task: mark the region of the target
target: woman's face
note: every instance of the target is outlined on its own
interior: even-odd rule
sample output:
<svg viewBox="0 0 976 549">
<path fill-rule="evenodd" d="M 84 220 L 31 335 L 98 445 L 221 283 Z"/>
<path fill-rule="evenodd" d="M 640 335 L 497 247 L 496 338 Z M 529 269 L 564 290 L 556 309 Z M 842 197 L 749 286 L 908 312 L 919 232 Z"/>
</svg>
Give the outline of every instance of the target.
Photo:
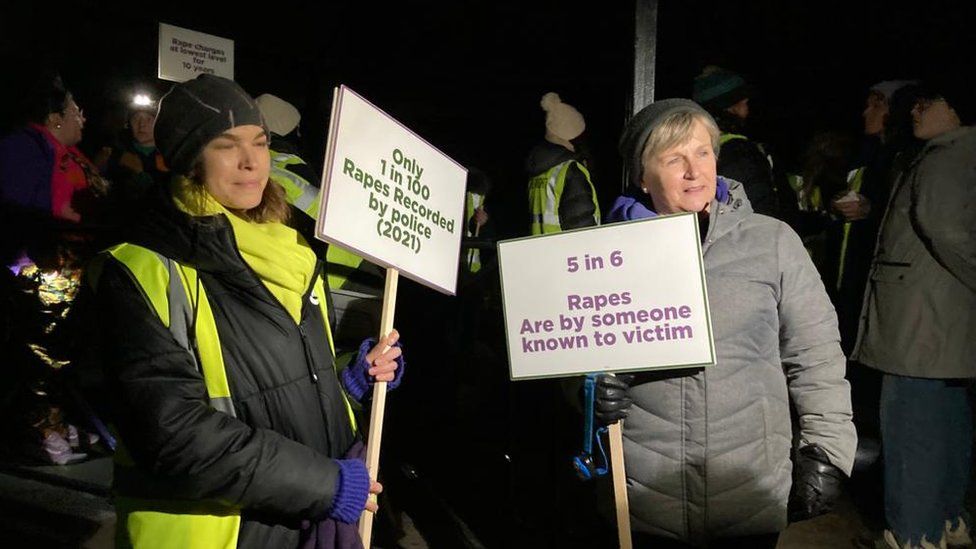
<svg viewBox="0 0 976 549">
<path fill-rule="evenodd" d="M 912 110 L 913 130 L 915 137 L 922 140 L 928 140 L 960 126 L 960 121 L 955 112 L 944 99 L 939 98 L 935 99 L 921 99 L 917 102 Z"/>
<path fill-rule="evenodd" d="M 65 108 L 62 112 L 52 114 L 49 120 L 49 128 L 53 135 L 65 146 L 73 146 L 78 144 L 82 138 L 82 132 L 85 120 L 82 110 L 69 94 Z"/>
<path fill-rule="evenodd" d="M 684 212 L 707 212 L 716 191 L 716 159 L 712 145 L 711 137 L 705 125 L 701 121 L 695 120 L 690 138 L 683 143 L 644 159 L 644 168 L 641 185 L 645 192 L 649 194 L 656 210 L 660 214 L 666 214 Z"/>
<path fill-rule="evenodd" d="M 873 91 L 867 96 L 865 110 L 861 113 L 864 120 L 864 134 L 871 136 L 881 134 L 884 130 L 886 119 L 889 113 L 888 101 L 881 92 Z"/>
<path fill-rule="evenodd" d="M 134 140 L 141 145 L 150 145 L 154 144 L 154 137 L 153 133 L 155 118 L 155 114 L 144 111 L 137 111 L 129 118 L 131 132 Z"/>
<path fill-rule="evenodd" d="M 203 165 L 204 187 L 220 204 L 231 210 L 249 210 L 259 205 L 270 175 L 270 155 L 268 145 L 268 136 L 262 127 L 254 125 L 246 125 L 232 128 L 210 141 L 203 150 Z"/>
</svg>

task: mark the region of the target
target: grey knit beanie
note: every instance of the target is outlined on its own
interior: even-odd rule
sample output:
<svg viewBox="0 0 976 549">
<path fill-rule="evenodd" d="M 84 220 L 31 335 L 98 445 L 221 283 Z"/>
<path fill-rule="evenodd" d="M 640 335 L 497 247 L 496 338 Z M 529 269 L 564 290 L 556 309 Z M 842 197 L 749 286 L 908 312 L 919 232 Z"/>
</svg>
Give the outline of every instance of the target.
<svg viewBox="0 0 976 549">
<path fill-rule="evenodd" d="M 211 140 L 225 131 L 238 126 L 255 125 L 267 128 L 257 103 L 234 81 L 213 75 L 203 74 L 192 80 L 176 84 L 160 101 L 154 129 L 155 142 L 170 170 L 175 173 L 185 175 L 189 174 L 198 155 Z"/>
<path fill-rule="evenodd" d="M 698 104 L 688 99 L 673 98 L 657 101 L 647 106 L 633 116 L 625 127 L 619 142 L 619 150 L 624 162 L 628 164 L 630 171 L 630 182 L 638 186 L 643 173 L 642 154 L 651 133 L 670 115 L 681 112 L 699 113 L 711 120 L 711 115 Z"/>
</svg>

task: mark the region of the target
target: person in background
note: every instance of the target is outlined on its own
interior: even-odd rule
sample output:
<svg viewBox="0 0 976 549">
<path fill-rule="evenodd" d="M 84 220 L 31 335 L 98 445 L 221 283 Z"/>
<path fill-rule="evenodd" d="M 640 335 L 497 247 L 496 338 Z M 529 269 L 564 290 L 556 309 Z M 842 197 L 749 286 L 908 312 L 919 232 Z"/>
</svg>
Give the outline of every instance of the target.
<svg viewBox="0 0 976 549">
<path fill-rule="evenodd" d="M 860 150 L 848 167 L 847 186 L 834 194 L 827 206 L 831 221 L 826 234 L 827 249 L 824 279 L 838 316 L 842 350 L 850 357 L 856 340 L 861 310 L 882 218 L 886 211 L 892 186 L 921 147 L 921 141 L 914 137 L 911 112 L 917 99 L 918 83 L 910 80 L 887 80 L 869 87 L 863 114 L 863 138 Z M 881 428 L 878 414 L 883 376 L 880 371 L 849 359 L 847 376 L 852 388 L 852 401 L 860 444 L 855 475 L 852 490 L 872 512 L 883 507 L 882 467 L 875 467 L 881 450 Z"/>
<path fill-rule="evenodd" d="M 925 83 L 913 110 L 914 136 L 926 143 L 895 184 L 881 227 L 863 306 L 853 360 L 883 373 L 880 401 L 880 414 L 884 472 L 884 508 L 887 527 L 876 546 L 894 549 L 972 546 L 970 519 L 964 507 L 970 480 L 973 434 L 971 392 L 976 372 L 976 209 L 976 127 L 976 106 L 969 83 L 946 78 Z"/>
<path fill-rule="evenodd" d="M 849 170 L 852 146 L 851 139 L 843 133 L 825 130 L 814 135 L 803 152 L 801 173 L 788 175 L 789 188 L 783 193 L 783 197 L 792 201 L 791 207 L 782 210 L 792 210 L 789 216 L 789 224 L 799 235 L 824 281 L 832 280 L 831 274 L 836 271 L 836 262 L 829 261 L 828 236 L 831 228 L 836 222 L 828 210 L 828 198 L 845 191 L 856 171 Z M 832 296 L 833 286 L 825 282 L 828 294 Z"/>
<path fill-rule="evenodd" d="M 98 174 L 94 164 L 76 147 L 81 142 L 85 119 L 82 109 L 57 76 L 45 77 L 31 93 L 27 110 L 28 122 L 18 130 L 0 139 L 0 204 L 24 213 L 38 213 L 60 220 L 81 222 L 85 204 L 80 204 L 85 191 L 104 192 L 108 185 Z"/>
<path fill-rule="evenodd" d="M 299 126 L 301 119 L 300 113 L 294 105 L 272 94 L 265 93 L 255 99 L 268 125 L 271 135 L 271 178 L 285 189 L 288 202 L 314 219 L 318 213 L 320 176 L 299 154 L 298 140 L 300 131 Z"/>
<path fill-rule="evenodd" d="M 540 105 L 546 113 L 545 123 L 546 127 L 545 140 L 531 150 L 526 162 L 526 169 L 530 177 L 528 185 L 528 200 L 530 215 L 530 235 L 545 234 L 566 230 L 599 225 L 601 213 L 596 193 L 589 171 L 576 151 L 573 141 L 581 138 L 586 126 L 583 116 L 573 107 L 563 102 L 558 94 L 550 92 L 543 95 Z"/>
<path fill-rule="evenodd" d="M 120 445 L 113 479 L 121 545 L 152 548 L 161 543 L 175 547 L 362 547 L 355 524 L 364 510 L 377 510 L 370 496 L 382 488 L 369 477 L 362 459 L 363 447 L 352 404 L 369 398 L 375 380 L 398 386 L 403 369 L 395 330 L 378 342 L 365 340 L 356 359 L 340 372 L 336 369 L 321 260 L 298 231 L 287 224 L 295 213 L 270 175 L 269 133 L 256 102 L 235 82 L 208 74 L 175 86 L 161 99 L 155 127 L 156 142 L 175 178 L 160 188 L 139 223 L 126 230 L 127 242 L 109 249 L 92 275 L 107 382 L 105 392 L 113 402 Z"/>
<path fill-rule="evenodd" d="M 161 185 L 168 181 L 170 175 L 162 156 L 156 147 L 153 132 L 156 117 L 157 103 L 149 94 L 140 92 L 133 95 L 126 108 L 126 123 L 114 146 L 104 149 L 100 155 L 108 155 L 98 164 L 103 166 L 102 171 L 108 179 L 116 183 L 119 192 L 125 192 L 128 203 L 133 203 L 153 185 Z"/>
<path fill-rule="evenodd" d="M 27 103 L 22 107 L 28 119 L 18 130 L 0 138 L 0 259 L 3 265 L 0 285 L 5 306 L 0 311 L 0 324 L 9 327 L 1 349 L 6 364 L 2 396 L 5 434 L 19 457 L 27 457 L 48 463 L 63 464 L 85 458 L 79 449 L 84 441 L 94 442 L 75 426 L 76 419 L 66 417 L 65 406 L 69 400 L 64 389 L 64 371 L 74 360 L 74 335 L 67 322 L 82 284 L 83 265 L 93 250 L 93 237 L 87 225 L 100 217 L 100 200 L 109 186 L 77 146 L 81 142 L 85 119 L 82 110 L 59 76 L 45 72 L 37 77 L 21 95 Z"/>
<path fill-rule="evenodd" d="M 630 170 L 634 193 L 618 198 L 607 217 L 612 223 L 688 211 L 697 213 L 717 363 L 708 368 L 614 376 L 601 373 L 596 382 L 595 414 L 604 424 L 622 420 L 631 518 L 637 547 L 773 548 L 788 521 L 804 520 L 830 511 L 852 467 L 857 438 L 852 421 L 850 397 L 835 316 L 819 276 L 799 238 L 785 223 L 753 212 L 740 183 L 717 174 L 720 132 L 713 118 L 697 104 L 685 99 L 664 99 L 644 108 L 625 126 L 619 149 Z M 791 429 L 791 404 L 797 415 L 798 431 Z"/>
<path fill-rule="evenodd" d="M 863 114 L 864 124 L 864 139 L 860 152 L 847 173 L 847 185 L 827 195 L 831 197 L 829 204 L 825 205 L 835 220 L 828 235 L 828 261 L 824 279 L 837 310 L 843 349 L 847 355 L 852 351 L 857 332 L 858 319 L 874 247 L 891 188 L 898 171 L 894 167 L 895 159 L 908 150 L 916 151 L 919 141 L 911 134 L 911 111 L 913 107 L 917 85 L 913 80 L 891 80 L 877 83 L 869 89 Z"/>
<path fill-rule="evenodd" d="M 720 142 L 722 153 L 718 160 L 718 173 L 723 176 L 741 182 L 755 212 L 782 219 L 779 205 L 778 188 L 774 175 L 772 157 L 762 144 L 744 135 L 750 114 L 750 100 L 754 90 L 739 73 L 715 66 L 707 66 L 693 81 L 692 99 L 710 113 L 720 129 Z"/>
<path fill-rule="evenodd" d="M 295 221 L 307 239 L 313 240 L 315 221 L 318 215 L 320 200 L 319 182 L 321 178 L 307 162 L 299 156 L 297 141 L 301 116 L 297 108 L 288 102 L 274 95 L 266 93 L 259 96 L 255 100 L 271 132 L 271 142 L 269 151 L 271 158 L 271 179 L 284 188 L 286 200 L 304 214 L 303 218 Z M 355 254 L 336 245 L 329 245 L 326 252 L 327 262 L 326 271 L 330 290 L 346 290 L 376 296 L 382 295 L 385 275 L 383 270 Z M 338 309 L 345 310 L 347 306 L 344 298 L 339 297 Z M 323 245 L 315 240 L 314 247 Z M 345 326 L 340 318 L 339 324 Z"/>
<path fill-rule="evenodd" d="M 486 209 L 485 202 L 487 197 L 491 191 L 491 182 L 486 173 L 477 168 L 469 167 L 467 177 L 465 199 L 465 236 L 471 238 L 484 237 L 483 229 L 490 219 Z M 480 271 L 482 266 L 481 255 L 481 250 L 477 248 L 472 248 L 463 251 L 462 260 L 464 267 L 469 273 L 474 274 Z"/>
</svg>

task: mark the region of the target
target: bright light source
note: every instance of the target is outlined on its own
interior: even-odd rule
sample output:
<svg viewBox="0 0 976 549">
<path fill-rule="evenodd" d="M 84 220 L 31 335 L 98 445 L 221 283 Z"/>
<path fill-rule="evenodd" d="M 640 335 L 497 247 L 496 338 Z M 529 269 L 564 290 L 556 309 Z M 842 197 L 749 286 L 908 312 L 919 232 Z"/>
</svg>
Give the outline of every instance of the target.
<svg viewBox="0 0 976 549">
<path fill-rule="evenodd" d="M 145 94 L 137 94 L 133 96 L 132 103 L 137 106 L 151 106 L 152 102 L 151 98 Z"/>
</svg>

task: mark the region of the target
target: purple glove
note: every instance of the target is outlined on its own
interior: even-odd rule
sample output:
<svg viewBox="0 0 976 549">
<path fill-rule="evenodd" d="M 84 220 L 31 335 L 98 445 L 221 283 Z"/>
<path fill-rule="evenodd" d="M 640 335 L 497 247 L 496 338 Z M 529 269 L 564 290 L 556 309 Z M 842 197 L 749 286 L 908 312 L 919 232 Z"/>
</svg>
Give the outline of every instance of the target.
<svg viewBox="0 0 976 549">
<path fill-rule="evenodd" d="M 353 523 L 357 521 L 364 510 L 369 494 L 370 479 L 364 462 L 359 458 L 335 460 L 339 467 L 339 471 L 336 494 L 332 507 L 329 512 L 329 517 L 343 523 Z"/>
<path fill-rule="evenodd" d="M 368 338 L 361 343 L 355 362 L 342 371 L 341 376 L 342 383 L 347 393 L 357 401 L 361 402 L 363 398 L 371 389 L 376 379 L 367 373 L 371 365 L 366 360 L 366 356 L 371 348 L 376 345 L 376 338 Z M 387 390 L 394 389 L 400 385 L 406 364 L 402 355 L 396 358 L 397 367 L 393 380 L 387 383 Z M 400 347 L 399 340 L 392 346 Z"/>
</svg>

